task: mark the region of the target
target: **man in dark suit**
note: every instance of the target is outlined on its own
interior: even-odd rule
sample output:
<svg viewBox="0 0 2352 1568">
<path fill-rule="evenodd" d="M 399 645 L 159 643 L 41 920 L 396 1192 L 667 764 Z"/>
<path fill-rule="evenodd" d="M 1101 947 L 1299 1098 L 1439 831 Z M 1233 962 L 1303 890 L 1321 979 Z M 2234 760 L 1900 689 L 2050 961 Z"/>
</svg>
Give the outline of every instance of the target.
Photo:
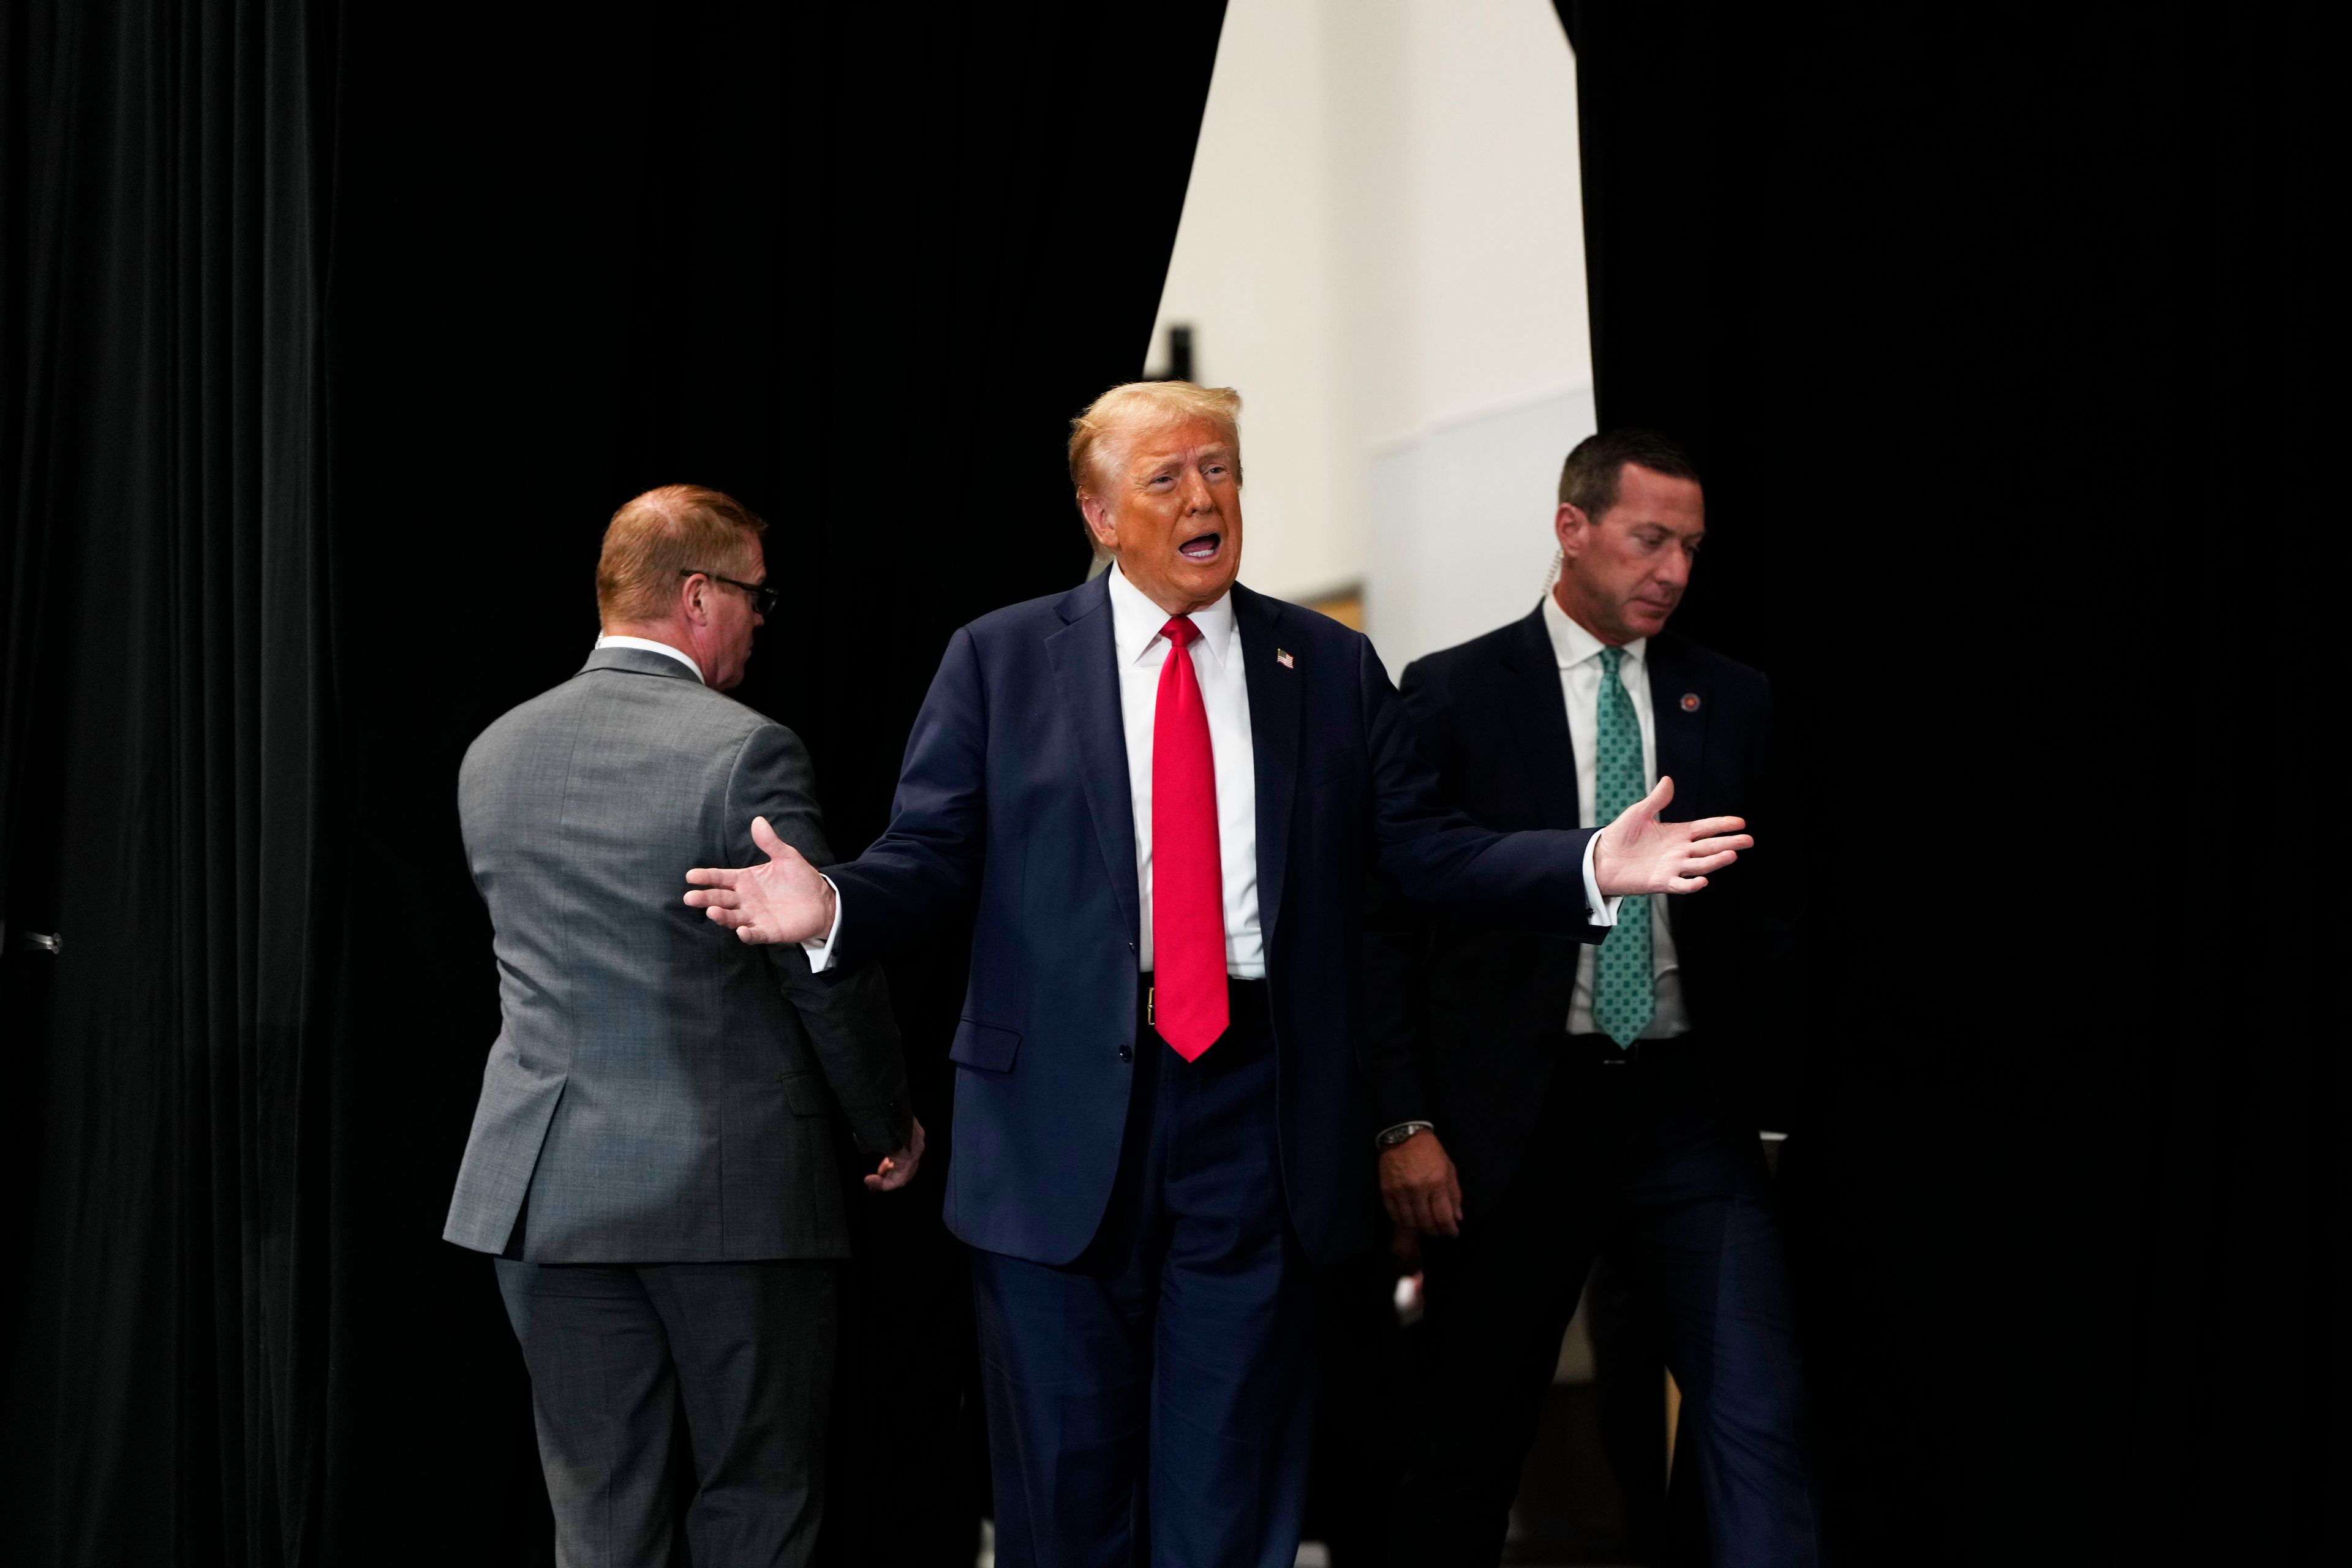
<svg viewBox="0 0 2352 1568">
<path fill-rule="evenodd" d="M 1090 535 L 1115 564 L 1084 587 L 994 613 L 957 632 L 911 733 L 890 828 L 862 858 L 822 876 L 754 825 L 771 862 L 753 870 L 697 869 L 688 899 L 751 940 L 803 942 L 822 963 L 886 947 L 955 911 L 976 910 L 969 998 L 950 1053 L 959 1068 L 946 1218 L 971 1247 L 995 1481 L 998 1562 L 1008 1564 L 1290 1564 L 1309 1446 L 1311 1271 L 1367 1244 L 1370 1194 L 1360 1151 L 1370 1131 L 1356 1075 L 1363 1032 L 1361 889 L 1370 870 L 1424 900 L 1586 941 L 1599 939 L 1622 893 L 1691 890 L 1749 843 L 1734 821 L 1662 825 L 1655 797 L 1603 829 L 1495 834 L 1438 806 L 1387 677 L 1361 635 L 1235 584 L 1242 541 L 1237 395 L 1180 382 L 1114 388 L 1074 424 L 1070 472 Z"/>
<path fill-rule="evenodd" d="M 1743 858 L 1703 900 L 1630 900 L 1598 948 L 1381 900 L 1371 923 L 1371 1011 L 1381 1187 L 1393 1219 L 1425 1235 L 1426 1333 L 1435 1342 L 1416 1449 L 1401 1496 L 1394 1561 L 1416 1564 L 1495 1563 L 1563 1333 L 1596 1255 L 1606 1257 L 1661 1316 L 1668 1360 L 1691 1406 L 1676 1465 L 1696 1464 L 1717 1564 L 1799 1564 L 1816 1561 L 1814 1498 L 1801 1435 L 1801 1400 L 1783 1266 L 1750 1090 L 1782 1057 L 1794 928 L 1793 893 L 1774 850 Z M 1447 799 L 1493 826 L 1559 829 L 1606 819 L 1664 776 L 1677 781 L 1673 811 L 1769 820 L 1770 694 L 1761 674 L 1665 630 L 1706 531 L 1703 490 L 1690 460 L 1662 436 L 1632 430 L 1592 437 L 1567 458 L 1554 522 L 1561 563 L 1554 591 L 1525 619 L 1407 668 L 1402 700 Z"/>
<path fill-rule="evenodd" d="M 446 1240 L 497 1256 L 496 1275 L 530 1374 L 561 1563 L 658 1564 L 671 1561 L 671 1432 L 681 1408 L 698 1480 L 686 1530 L 697 1563 L 806 1563 L 820 1522 L 839 1259 L 848 1251 L 833 1117 L 883 1162 L 867 1184 L 894 1189 L 912 1176 L 922 1134 L 909 1112 L 898 1032 L 877 970 L 815 975 L 797 950 L 750 951 L 677 906 L 677 877 L 698 859 L 749 854 L 748 818 L 756 813 L 815 862 L 829 860 L 805 752 L 793 733 L 720 694 L 740 681 L 768 597 L 758 518 L 715 490 L 675 485 L 635 498 L 611 520 L 596 574 L 603 636 L 581 673 L 495 721 L 467 751 L 458 800 L 469 866 L 491 917 L 502 1016 L 445 1228 Z"/>
</svg>

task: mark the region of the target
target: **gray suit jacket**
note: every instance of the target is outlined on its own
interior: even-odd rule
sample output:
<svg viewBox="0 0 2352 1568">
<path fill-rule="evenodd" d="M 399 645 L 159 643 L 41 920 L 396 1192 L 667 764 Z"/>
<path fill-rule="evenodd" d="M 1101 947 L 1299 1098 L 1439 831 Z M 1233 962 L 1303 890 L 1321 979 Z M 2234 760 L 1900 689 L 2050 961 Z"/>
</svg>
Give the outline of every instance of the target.
<svg viewBox="0 0 2352 1568">
<path fill-rule="evenodd" d="M 681 901 L 691 866 L 759 864 L 748 827 L 757 815 L 818 866 L 829 862 L 804 748 L 791 731 L 702 684 L 678 661 L 643 649 L 599 649 L 577 677 L 498 719 L 469 748 L 459 774 L 459 810 L 472 875 L 492 917 L 502 1016 L 443 1235 L 477 1251 L 507 1252 L 521 1220 L 519 1257 L 539 1262 L 675 1262 L 845 1256 L 847 1247 L 833 1115 L 837 1105 L 861 1145 L 877 1154 L 903 1146 L 910 1120 L 900 1043 L 879 972 L 870 967 L 816 976 L 798 946 L 749 946 Z"/>
</svg>

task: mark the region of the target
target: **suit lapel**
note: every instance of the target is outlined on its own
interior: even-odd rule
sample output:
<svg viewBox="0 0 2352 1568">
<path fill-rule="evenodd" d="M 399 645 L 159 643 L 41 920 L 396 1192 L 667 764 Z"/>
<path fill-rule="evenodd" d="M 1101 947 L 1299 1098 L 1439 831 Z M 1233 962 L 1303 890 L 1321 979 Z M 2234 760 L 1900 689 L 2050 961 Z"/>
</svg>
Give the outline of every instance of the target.
<svg viewBox="0 0 2352 1568">
<path fill-rule="evenodd" d="M 1664 814 L 1668 820 L 1691 820 L 1696 813 L 1698 779 L 1713 693 L 1696 674 L 1679 637 L 1663 633 L 1650 640 L 1648 664 L 1654 721 L 1656 727 L 1656 759 L 1659 774 L 1675 780 L 1676 798 Z"/>
<path fill-rule="evenodd" d="M 1277 639 L 1283 605 L 1236 584 L 1233 590 L 1250 710 L 1257 824 L 1258 890 L 1262 932 L 1269 949 L 1281 907 L 1289 829 L 1297 778 L 1305 674 L 1293 668 L 1277 662 Z"/>
<path fill-rule="evenodd" d="M 1569 830 L 1583 826 L 1577 785 L 1577 771 L 1557 657 L 1539 606 L 1517 626 L 1503 657 L 1510 674 L 1504 689 L 1510 710 L 1511 731 L 1525 760 L 1541 810 L 1541 826 Z"/>
<path fill-rule="evenodd" d="M 1058 609 L 1068 624 L 1046 638 L 1045 646 L 1077 749 L 1086 796 L 1110 883 L 1130 933 L 1140 932 L 1133 811 L 1106 574 L 1066 595 Z"/>
</svg>

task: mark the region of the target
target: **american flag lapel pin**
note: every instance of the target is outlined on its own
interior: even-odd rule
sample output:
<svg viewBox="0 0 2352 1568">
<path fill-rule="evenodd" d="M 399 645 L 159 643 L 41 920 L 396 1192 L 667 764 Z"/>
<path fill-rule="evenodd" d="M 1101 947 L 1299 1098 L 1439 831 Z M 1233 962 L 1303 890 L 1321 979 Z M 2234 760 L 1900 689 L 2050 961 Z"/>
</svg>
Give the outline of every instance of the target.
<svg viewBox="0 0 2352 1568">
<path fill-rule="evenodd" d="M 1286 650 L 1277 648 L 1276 657 L 1278 663 L 1286 669 L 1295 669 L 1295 662 L 1293 655 Z"/>
</svg>

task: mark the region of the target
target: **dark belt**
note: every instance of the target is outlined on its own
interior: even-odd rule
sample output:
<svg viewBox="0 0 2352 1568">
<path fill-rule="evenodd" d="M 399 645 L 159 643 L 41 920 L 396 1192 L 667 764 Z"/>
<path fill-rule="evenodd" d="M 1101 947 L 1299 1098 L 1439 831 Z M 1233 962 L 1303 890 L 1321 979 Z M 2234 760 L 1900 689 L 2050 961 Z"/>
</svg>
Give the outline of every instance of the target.
<svg viewBox="0 0 2352 1568">
<path fill-rule="evenodd" d="M 1268 984 L 1263 979 L 1249 979 L 1228 976 L 1226 980 L 1230 1017 L 1240 1017 L 1245 1010 L 1253 1016 L 1262 1018 L 1268 1015 Z M 1145 971 L 1139 975 L 1139 1006 L 1143 1009 L 1147 1021 L 1150 1018 L 1155 990 L 1154 972 Z"/>
<path fill-rule="evenodd" d="M 1638 1039 L 1623 1048 L 1604 1033 L 1565 1034 L 1563 1049 L 1567 1059 L 1594 1066 L 1674 1070 L 1696 1065 L 1700 1058 L 1696 1037 L 1691 1033 L 1664 1038 Z"/>
<path fill-rule="evenodd" d="M 1214 1055 L 1216 1050 L 1241 1045 L 1244 1039 L 1265 1040 L 1270 1037 L 1270 1005 L 1267 983 L 1264 980 L 1226 977 L 1228 1002 L 1228 1031 L 1207 1055 Z M 1152 1026 L 1155 1009 L 1154 973 L 1145 971 L 1139 977 L 1138 1001 L 1139 1019 L 1148 1030 Z M 1225 1060 L 1231 1061 L 1243 1053 L 1228 1048 Z"/>
</svg>

